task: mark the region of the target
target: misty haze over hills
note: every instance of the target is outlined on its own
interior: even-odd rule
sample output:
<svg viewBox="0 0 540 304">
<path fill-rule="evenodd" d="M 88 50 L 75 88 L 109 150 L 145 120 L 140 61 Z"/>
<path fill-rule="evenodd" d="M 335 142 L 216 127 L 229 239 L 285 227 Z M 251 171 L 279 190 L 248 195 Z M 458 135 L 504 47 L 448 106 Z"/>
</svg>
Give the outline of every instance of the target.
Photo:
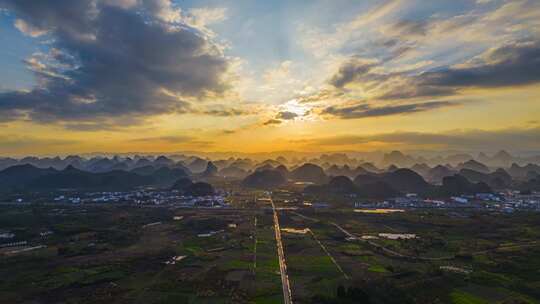
<svg viewBox="0 0 540 304">
<path fill-rule="evenodd" d="M 540 171 L 540 156 L 516 157 L 504 151 L 489 154 L 481 153 L 477 155 L 461 154 L 438 155 L 431 158 L 406 154 L 398 151 L 370 155 L 368 159 L 357 158 L 344 153 L 322 154 L 315 157 L 290 157 L 278 156 L 273 159 L 234 158 L 214 159 L 182 154 L 151 156 L 121 156 L 84 158 L 80 156 L 56 157 L 46 157 L 4 158 L 0 159 L 0 190 L 89 189 L 126 189 L 144 186 L 163 188 L 173 187 L 181 178 L 209 184 L 222 180 L 238 181 L 242 186 L 250 188 L 271 189 L 290 183 L 302 183 L 308 185 L 319 185 L 306 188 L 307 192 L 316 193 L 322 191 L 346 193 L 358 193 L 367 197 L 386 197 L 402 193 L 413 192 L 437 197 L 482 192 L 511 188 L 521 190 L 538 190 Z M 195 185 L 204 189 L 205 185 Z M 210 189 L 202 192 L 214 192 Z M 185 187 L 193 187 L 188 183 Z"/>
<path fill-rule="evenodd" d="M 477 154 L 467 153 L 436 152 L 424 153 L 405 153 L 398 151 L 387 152 L 317 153 L 294 152 L 250 154 L 236 153 L 202 153 L 193 152 L 181 154 L 103 154 L 90 156 L 86 155 L 72 155 L 64 157 L 42 157 L 30 156 L 17 158 L 13 157 L 0 157 L 0 169 L 4 169 L 14 165 L 29 164 L 41 168 L 48 168 L 63 169 L 70 165 L 77 168 L 92 172 L 100 172 L 114 170 L 128 170 L 148 166 L 180 166 L 194 172 L 203 172 L 206 168 L 207 162 L 211 160 L 219 170 L 230 168 L 235 168 L 247 171 L 266 165 L 277 167 L 281 165 L 292 167 L 307 163 L 311 163 L 319 165 L 326 169 L 336 170 L 335 166 L 357 167 L 361 165 L 368 166 L 368 170 L 374 171 L 394 165 L 400 168 L 411 168 L 421 171 L 425 171 L 438 165 L 444 165 L 450 167 L 474 166 L 468 169 L 475 169 L 482 171 L 499 168 L 508 168 L 515 164 L 520 166 L 540 163 L 540 153 L 523 156 L 514 155 L 502 150 L 491 154 L 482 152 Z"/>
</svg>

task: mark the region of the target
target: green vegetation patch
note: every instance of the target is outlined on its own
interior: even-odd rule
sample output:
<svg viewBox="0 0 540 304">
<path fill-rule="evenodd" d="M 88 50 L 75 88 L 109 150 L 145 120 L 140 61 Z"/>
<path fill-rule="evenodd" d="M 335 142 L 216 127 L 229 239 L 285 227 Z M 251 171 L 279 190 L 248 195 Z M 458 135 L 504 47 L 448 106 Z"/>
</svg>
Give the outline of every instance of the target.
<svg viewBox="0 0 540 304">
<path fill-rule="evenodd" d="M 221 265 L 222 268 L 226 270 L 234 270 L 232 269 L 239 270 L 248 270 L 252 268 L 253 267 L 253 263 L 251 262 L 239 260 L 229 260 L 231 261 L 227 261 L 224 265 Z"/>
<path fill-rule="evenodd" d="M 276 295 L 267 297 L 266 296 L 260 297 L 255 298 L 254 301 L 255 304 L 279 304 L 283 303 L 283 296 L 281 295 Z"/>
<path fill-rule="evenodd" d="M 488 302 L 484 300 L 469 293 L 463 292 L 464 291 L 454 290 L 450 295 L 453 304 L 488 304 Z"/>
<path fill-rule="evenodd" d="M 512 284 L 512 279 L 511 279 L 506 276 L 502 274 L 484 271 L 480 271 L 476 272 L 473 272 L 472 276 L 472 280 L 476 283 L 481 285 L 494 286 L 506 286 Z"/>
<path fill-rule="evenodd" d="M 54 289 L 69 286 L 75 284 L 86 285 L 90 285 L 106 281 L 116 281 L 128 275 L 123 270 L 108 266 L 99 266 L 101 267 L 96 267 L 84 269 L 75 267 L 66 267 L 58 269 L 55 273 L 50 274 L 49 278 L 41 282 L 41 285 L 49 289 Z"/>
<path fill-rule="evenodd" d="M 373 265 L 369 267 L 368 270 L 372 272 L 383 273 L 387 273 L 388 271 L 384 266 L 378 265 Z"/>
<path fill-rule="evenodd" d="M 334 274 L 338 271 L 336 267 L 328 256 L 323 253 L 319 255 L 315 256 L 290 256 L 287 258 L 289 266 L 300 270 L 304 272 L 310 273 L 325 274 Z"/>
<path fill-rule="evenodd" d="M 316 295 L 326 297 L 334 297 L 336 294 L 337 289 L 341 282 L 341 280 L 337 278 L 330 279 L 326 278 L 318 278 L 317 280 L 313 281 L 309 284 L 309 289 L 313 295 Z"/>
</svg>

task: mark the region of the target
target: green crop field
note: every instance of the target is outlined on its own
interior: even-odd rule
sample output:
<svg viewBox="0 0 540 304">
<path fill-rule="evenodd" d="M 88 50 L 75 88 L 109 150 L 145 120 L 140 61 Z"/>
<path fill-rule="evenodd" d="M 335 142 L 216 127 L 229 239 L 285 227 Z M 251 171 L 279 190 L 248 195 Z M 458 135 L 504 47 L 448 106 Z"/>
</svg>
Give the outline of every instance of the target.
<svg viewBox="0 0 540 304">
<path fill-rule="evenodd" d="M 12 248 L 0 248 L 0 303 L 30 303 L 37 299 L 45 303 L 58 303 L 68 297 L 72 303 L 283 303 L 283 298 L 272 213 L 262 210 L 229 211 L 225 210 L 172 210 L 165 208 L 137 208 L 126 206 L 88 206 L 84 207 L 56 206 L 2 207 L 0 214 L 2 229 L 16 232 L 16 240 L 26 240 L 37 249 L 14 253 Z M 515 214 L 511 216 L 473 212 L 462 213 L 459 217 L 439 211 L 411 211 L 399 214 L 359 214 L 341 210 L 329 209 L 315 212 L 308 210 L 278 212 L 281 226 L 293 230 L 281 232 L 294 303 L 340 303 L 349 299 L 369 299 L 370 303 L 445 303 L 449 304 L 516 303 L 540 303 L 540 248 L 536 242 L 540 237 L 540 214 Z M 414 233 L 418 238 L 407 240 L 389 240 L 379 237 L 379 233 Z M 358 238 L 350 240 L 334 223 Z M 45 230 L 54 231 L 50 236 L 42 237 L 38 233 Z M 182 220 L 172 220 L 175 215 L 183 216 Z M 366 240 L 360 237 L 372 236 Z"/>
</svg>

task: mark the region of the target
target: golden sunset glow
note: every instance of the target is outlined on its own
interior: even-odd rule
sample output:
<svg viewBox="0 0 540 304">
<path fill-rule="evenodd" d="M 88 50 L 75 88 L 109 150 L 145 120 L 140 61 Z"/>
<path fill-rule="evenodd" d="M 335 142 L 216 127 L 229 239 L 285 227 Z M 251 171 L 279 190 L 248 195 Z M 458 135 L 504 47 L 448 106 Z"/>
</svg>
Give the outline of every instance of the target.
<svg viewBox="0 0 540 304">
<path fill-rule="evenodd" d="M 263 14 L 263 4 L 211 1 L 201 6 L 195 2 L 156 1 L 160 5 L 152 8 L 136 1 L 117 1 L 97 3 L 97 15 L 88 17 L 89 29 L 60 18 L 40 19 L 39 13 L 17 4 L 4 4 L 0 15 L 2 44 L 8 46 L 0 51 L 0 155 L 44 155 L 101 152 L 174 152 L 183 151 L 232 152 L 308 151 L 435 150 L 449 149 L 470 151 L 496 149 L 530 151 L 540 148 L 540 55 L 540 8 L 537 1 L 473 1 L 466 5 L 430 3 L 418 11 L 416 1 L 339 2 L 277 3 Z M 149 33 L 138 38 L 146 43 L 126 41 L 123 26 L 108 36 L 102 26 L 104 22 L 125 22 L 129 21 Z M 83 14 L 88 6 L 54 8 L 51 14 L 62 13 Z M 150 54 L 144 49 L 146 44 L 155 44 Z M 139 22 L 142 15 L 153 22 Z M 281 28 L 268 34 L 267 28 Z M 324 19 L 319 11 L 329 11 Z"/>
</svg>

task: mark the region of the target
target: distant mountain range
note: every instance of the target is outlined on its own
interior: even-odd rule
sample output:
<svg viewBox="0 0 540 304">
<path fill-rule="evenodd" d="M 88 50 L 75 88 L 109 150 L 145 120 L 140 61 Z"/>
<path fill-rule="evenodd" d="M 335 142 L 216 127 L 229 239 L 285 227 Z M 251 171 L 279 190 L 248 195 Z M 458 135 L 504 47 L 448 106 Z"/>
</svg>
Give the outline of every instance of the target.
<svg viewBox="0 0 540 304">
<path fill-rule="evenodd" d="M 70 165 L 79 169 L 92 172 L 100 172 L 115 170 L 128 170 L 149 165 L 156 166 L 172 166 L 180 164 L 194 173 L 201 173 L 206 169 L 208 162 L 212 161 L 219 171 L 228 167 L 238 168 L 247 171 L 252 171 L 257 168 L 268 164 L 275 168 L 282 164 L 288 167 L 295 167 L 307 163 L 315 164 L 326 170 L 333 166 L 342 167 L 346 165 L 351 169 L 361 167 L 369 171 L 374 171 L 373 166 L 384 168 L 394 165 L 400 168 L 411 168 L 419 163 L 432 167 L 439 165 L 450 165 L 455 167 L 472 160 L 482 164 L 491 169 L 502 168 L 508 168 L 515 164 L 521 166 L 529 164 L 540 164 L 540 152 L 533 156 L 514 156 L 506 151 L 502 150 L 490 155 L 482 152 L 476 155 L 465 153 L 431 153 L 431 156 L 418 156 L 418 154 L 408 154 L 398 151 L 393 151 L 388 153 L 376 152 L 361 152 L 322 154 L 316 157 L 291 157 L 291 152 L 286 153 L 288 158 L 281 156 L 260 160 L 253 158 L 237 158 L 233 157 L 223 158 L 180 155 L 141 156 L 141 155 L 102 157 L 95 156 L 90 158 L 74 155 L 63 158 L 57 157 L 26 157 L 18 159 L 14 158 L 0 158 L 0 170 L 16 165 L 29 164 L 41 168 L 54 168 L 60 171 Z M 308 155 L 305 153 L 296 153 L 300 155 Z"/>
<path fill-rule="evenodd" d="M 409 169 L 399 169 L 395 171 L 379 174 L 367 174 L 357 176 L 353 181 L 345 176 L 340 176 L 332 178 L 328 184 L 308 186 L 304 191 L 309 194 L 326 194 L 330 193 L 343 195 L 352 194 L 365 198 L 388 198 L 397 196 L 401 194 L 414 193 L 430 197 L 446 197 L 465 194 L 486 193 L 491 193 L 492 189 L 486 184 L 482 182 L 476 183 L 471 182 L 460 174 L 444 177 L 441 185 L 433 185 L 426 182 L 420 175 Z"/>
<path fill-rule="evenodd" d="M 179 178 L 188 176 L 186 172 L 181 169 L 164 167 L 151 169 L 145 167 L 134 169 L 140 173 L 118 170 L 114 170 L 106 172 L 94 172 L 84 171 L 71 166 L 61 170 L 57 170 L 53 168 L 44 169 L 28 165 L 19 165 L 8 168 L 0 172 L 0 191 L 31 190 L 35 191 L 42 190 L 74 189 L 83 190 L 122 190 L 142 186 L 162 186 L 174 184 Z"/>
<path fill-rule="evenodd" d="M 419 156 L 417 157 L 405 154 L 399 151 L 394 151 L 384 154 L 380 163 L 381 166 L 385 167 L 393 164 L 399 167 L 405 167 L 409 168 L 417 164 L 426 164 L 432 166 L 443 164 L 449 164 L 455 166 L 465 163 L 472 160 L 482 164 L 488 167 L 496 168 L 501 167 L 506 168 L 512 165 L 512 163 L 523 165 L 530 163 L 536 164 L 540 163 L 540 155 L 528 157 L 520 157 L 514 156 L 503 150 L 502 150 L 490 156 L 482 152 L 475 156 L 465 153 L 459 153 L 446 156 L 437 156 L 429 158 Z"/>
<path fill-rule="evenodd" d="M 316 187 L 330 191 L 339 189 L 364 193 L 374 197 L 384 194 L 402 192 L 431 193 L 435 189 L 441 193 L 452 193 L 466 190 L 478 184 L 487 186 L 491 189 L 536 189 L 540 174 L 539 157 L 521 158 L 515 157 L 504 151 L 500 151 L 490 156 L 481 152 L 476 158 L 466 154 L 454 154 L 443 157 L 439 156 L 430 158 L 407 155 L 397 150 L 383 155 L 377 163 L 369 162 L 351 157 L 346 154 L 324 154 L 315 158 L 288 159 L 281 157 L 259 161 L 247 158 L 210 159 L 183 155 L 150 157 L 146 156 L 122 156 L 85 158 L 78 156 L 46 158 L 28 157 L 20 159 L 8 158 L 0 158 L 0 191 L 31 189 L 39 190 L 56 189 L 122 189 L 143 186 L 166 188 L 172 187 L 181 177 L 204 182 L 213 182 L 220 179 L 235 180 L 245 187 L 268 189 L 282 186 L 290 182 L 313 184 L 309 191 L 318 191 Z M 465 185 L 463 178 L 472 185 Z M 342 178 L 347 177 L 351 183 Z"/>
</svg>

